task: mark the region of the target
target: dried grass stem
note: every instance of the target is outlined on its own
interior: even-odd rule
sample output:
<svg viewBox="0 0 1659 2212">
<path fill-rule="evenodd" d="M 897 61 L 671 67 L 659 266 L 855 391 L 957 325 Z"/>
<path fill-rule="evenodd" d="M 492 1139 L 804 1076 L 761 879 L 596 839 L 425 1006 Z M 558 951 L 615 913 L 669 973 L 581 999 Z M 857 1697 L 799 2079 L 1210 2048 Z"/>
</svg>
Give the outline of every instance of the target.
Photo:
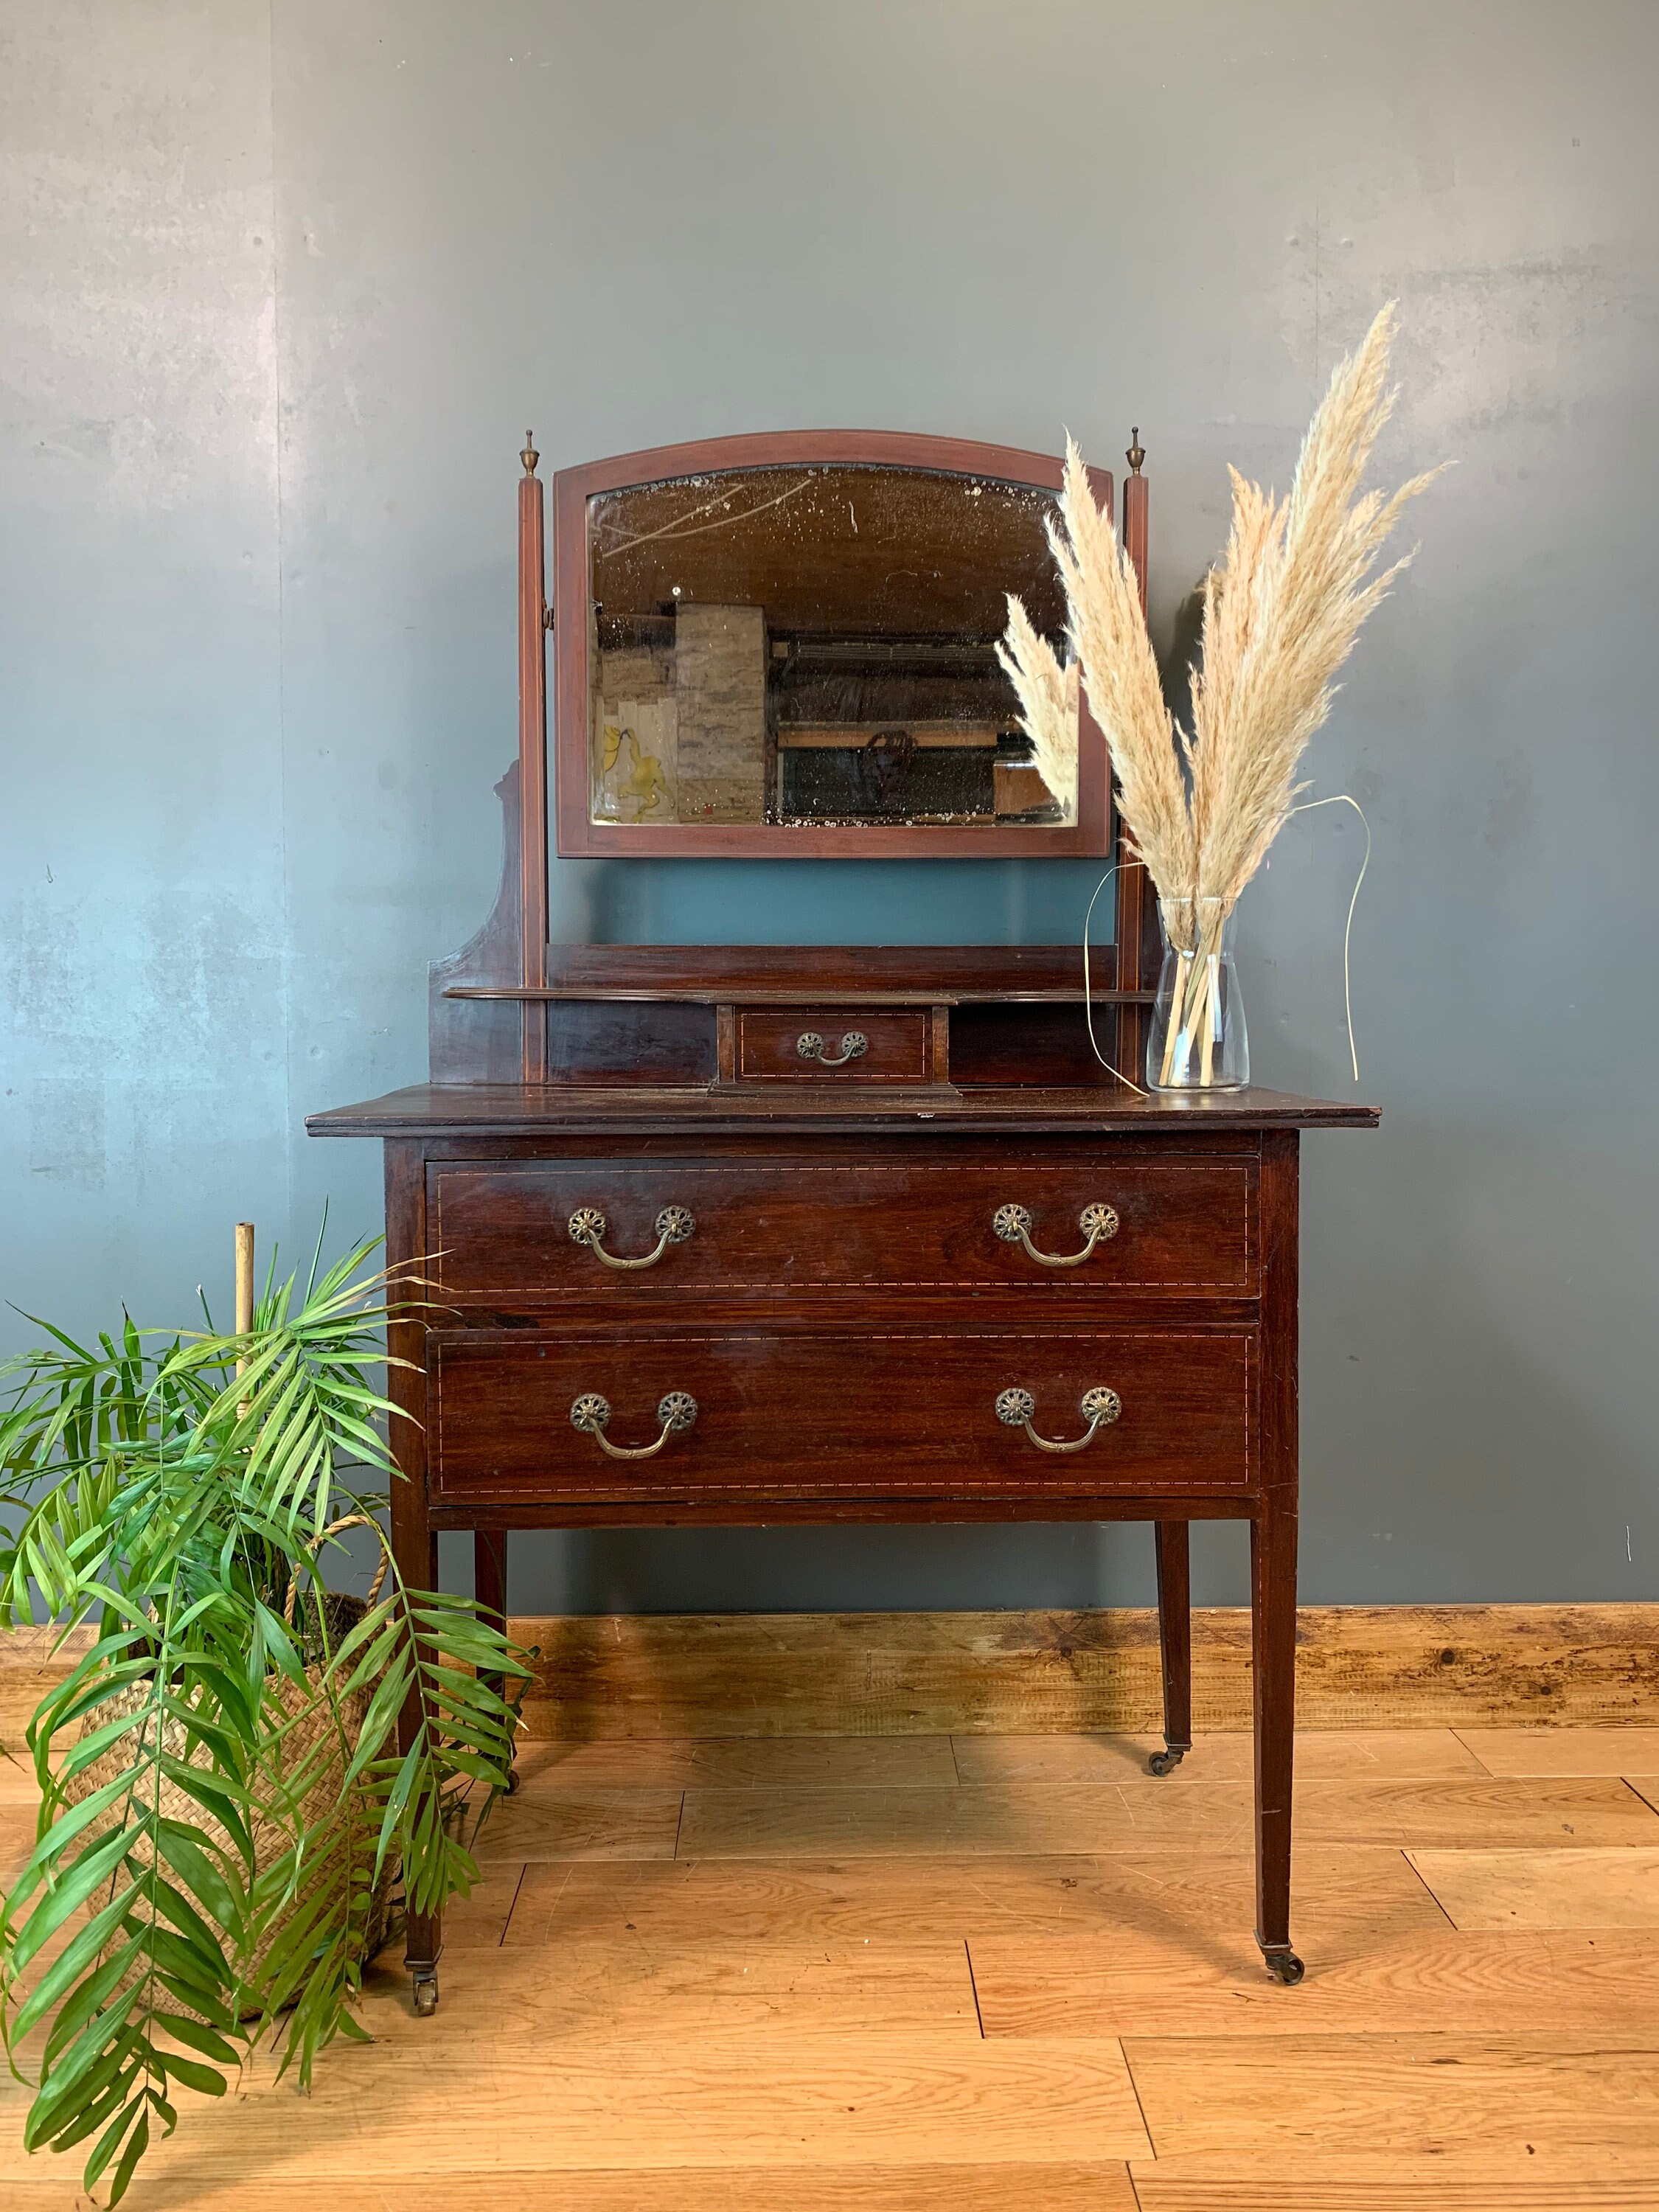
<svg viewBox="0 0 1659 2212">
<path fill-rule="evenodd" d="M 1166 708 L 1132 563 L 1093 496 L 1079 447 L 1068 437 L 1058 525 L 1048 538 L 1066 590 L 1073 670 L 1065 669 L 1014 599 L 1001 660 L 1015 686 L 1040 767 L 1065 775 L 1066 680 L 1079 665 L 1091 709 L 1109 746 L 1119 805 L 1130 842 L 1154 879 L 1186 971 L 1207 979 L 1225 921 L 1296 802 L 1301 756 L 1329 712 L 1338 672 L 1365 620 L 1412 556 L 1372 573 L 1401 511 L 1439 471 L 1416 476 L 1390 495 L 1359 489 L 1365 468 L 1395 403 L 1386 379 L 1395 314 L 1391 302 L 1379 312 L 1360 346 L 1338 366 L 1304 439 L 1290 493 L 1282 501 L 1232 470 L 1233 515 L 1224 556 L 1205 581 L 1201 654 L 1190 677 L 1190 730 L 1181 727 Z M 1200 1008 L 1200 1058 L 1207 1066 L 1215 1043 L 1214 985 L 1206 979 Z M 1075 705 L 1072 706 L 1070 784 L 1075 792 Z"/>
</svg>

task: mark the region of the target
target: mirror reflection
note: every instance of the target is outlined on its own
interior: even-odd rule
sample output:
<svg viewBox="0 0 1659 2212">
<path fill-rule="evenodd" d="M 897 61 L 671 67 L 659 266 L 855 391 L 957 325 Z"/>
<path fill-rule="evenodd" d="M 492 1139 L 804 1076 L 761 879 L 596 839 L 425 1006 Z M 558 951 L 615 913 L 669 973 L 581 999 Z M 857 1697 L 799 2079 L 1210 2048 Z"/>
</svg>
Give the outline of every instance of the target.
<svg viewBox="0 0 1659 2212">
<path fill-rule="evenodd" d="M 630 487 L 589 501 L 591 809 L 595 822 L 720 825 L 1062 825 L 1076 819 L 1077 791 L 1051 792 L 1032 763 L 1012 689 L 995 658 L 1012 591 L 1063 655 L 1064 606 L 1043 530 L 1053 494 L 1007 482 L 902 468 L 822 465 L 737 470 Z"/>
</svg>

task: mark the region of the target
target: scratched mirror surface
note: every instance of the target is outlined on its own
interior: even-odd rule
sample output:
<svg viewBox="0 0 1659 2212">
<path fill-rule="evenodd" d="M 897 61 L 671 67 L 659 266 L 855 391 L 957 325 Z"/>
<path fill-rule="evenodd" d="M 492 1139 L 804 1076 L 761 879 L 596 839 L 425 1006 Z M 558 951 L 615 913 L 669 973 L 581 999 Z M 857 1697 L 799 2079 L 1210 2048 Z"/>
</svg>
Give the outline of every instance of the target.
<svg viewBox="0 0 1659 2212">
<path fill-rule="evenodd" d="M 821 465 L 734 470 L 637 485 L 588 501 L 591 818 L 605 823 L 1049 829 L 1077 819 L 1075 769 L 1054 791 L 1036 766 L 995 651 L 1015 592 L 1064 660 L 1064 605 L 1044 532 L 1054 495 L 1006 481 L 896 467 Z"/>
</svg>

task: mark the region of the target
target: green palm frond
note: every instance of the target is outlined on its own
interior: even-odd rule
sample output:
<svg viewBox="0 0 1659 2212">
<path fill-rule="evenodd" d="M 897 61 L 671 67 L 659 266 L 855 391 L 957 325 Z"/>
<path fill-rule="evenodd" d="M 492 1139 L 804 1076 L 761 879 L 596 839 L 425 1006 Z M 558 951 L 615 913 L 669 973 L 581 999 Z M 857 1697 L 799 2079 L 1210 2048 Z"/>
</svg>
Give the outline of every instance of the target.
<svg viewBox="0 0 1659 2212">
<path fill-rule="evenodd" d="M 418 1285 L 371 1268 L 372 1243 L 325 1268 L 316 1254 L 306 1279 L 269 1278 L 245 1334 L 142 1332 L 131 1321 L 85 1345 L 42 1322 L 43 1345 L 0 1370 L 0 1624 L 94 1625 L 93 1641 L 42 1702 L 27 1734 L 41 1797 L 35 1848 L 0 1907 L 0 2034 L 16 2074 L 26 2039 L 44 2030 L 27 2147 L 85 2150 L 84 2182 L 118 2202 L 155 2133 L 176 2126 L 178 2088 L 217 2096 L 262 2039 L 307 2084 L 319 2054 L 339 2035 L 362 2037 L 353 2010 L 390 1873 L 399 1869 L 410 1910 L 430 1913 L 477 1878 L 462 1831 L 469 1798 L 482 1816 L 510 1771 L 515 1708 L 530 1661 L 467 1601 L 404 1588 L 392 1565 L 383 1597 L 339 1626 L 323 1582 L 340 1520 L 383 1511 L 396 1469 L 386 1437 L 394 1407 L 374 1385 L 396 1297 Z"/>
</svg>

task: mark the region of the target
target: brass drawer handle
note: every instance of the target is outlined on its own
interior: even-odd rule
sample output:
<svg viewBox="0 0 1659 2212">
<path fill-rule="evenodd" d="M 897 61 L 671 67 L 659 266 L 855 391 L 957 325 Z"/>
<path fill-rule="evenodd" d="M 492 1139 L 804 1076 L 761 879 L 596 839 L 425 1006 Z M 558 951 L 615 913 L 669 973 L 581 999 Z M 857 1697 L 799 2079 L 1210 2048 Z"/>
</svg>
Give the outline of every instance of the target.
<svg viewBox="0 0 1659 2212">
<path fill-rule="evenodd" d="M 1121 1224 L 1116 1211 L 1105 1202 L 1095 1201 L 1085 1205 L 1079 1216 L 1079 1226 L 1088 1239 L 1081 1250 L 1073 1255 L 1057 1255 L 1041 1251 L 1031 1241 L 1032 1216 L 1024 1206 L 1011 1203 L 999 1207 L 993 1216 L 993 1231 L 1000 1241 L 1021 1243 L 1029 1256 L 1048 1267 L 1069 1268 L 1081 1265 L 1090 1258 L 1099 1243 L 1115 1236 Z"/>
<path fill-rule="evenodd" d="M 796 1040 L 797 1055 L 827 1067 L 840 1066 L 863 1056 L 868 1050 L 868 1039 L 863 1032 L 853 1030 L 844 1032 L 841 1039 L 841 1052 L 838 1057 L 827 1054 L 823 1036 L 814 1031 L 803 1032 Z"/>
<path fill-rule="evenodd" d="M 604 1432 L 611 1419 L 611 1410 L 609 1401 L 598 1393 L 585 1393 L 578 1396 L 570 1407 L 570 1420 L 577 1431 L 592 1436 L 607 1455 L 616 1459 L 639 1460 L 653 1457 L 663 1449 L 672 1435 L 690 1430 L 699 1414 L 696 1401 L 689 1394 L 675 1391 L 666 1394 L 659 1402 L 656 1413 L 662 1430 L 654 1443 L 636 1448 L 619 1447 L 611 1443 Z"/>
<path fill-rule="evenodd" d="M 692 1214 L 685 1206 L 667 1206 L 659 1212 L 653 1225 L 659 1238 L 653 1251 L 635 1258 L 619 1257 L 605 1250 L 601 1241 L 608 1230 L 604 1212 L 592 1206 L 580 1207 L 569 1217 L 567 1228 L 572 1240 L 591 1249 L 605 1265 L 617 1270 L 635 1270 L 651 1267 L 659 1261 L 671 1244 L 684 1242 L 693 1235 L 696 1224 Z"/>
<path fill-rule="evenodd" d="M 1045 1452 L 1070 1455 L 1082 1450 L 1091 1442 L 1100 1427 L 1115 1423 L 1121 1412 L 1121 1400 L 1114 1389 L 1098 1385 L 1084 1393 L 1079 1409 L 1090 1425 L 1082 1437 L 1068 1442 L 1052 1442 L 1039 1435 L 1032 1425 L 1036 1407 L 1033 1394 L 1019 1386 L 1002 1391 L 994 1403 L 997 1419 L 1006 1425 L 1023 1429 L 1030 1441 Z"/>
</svg>

